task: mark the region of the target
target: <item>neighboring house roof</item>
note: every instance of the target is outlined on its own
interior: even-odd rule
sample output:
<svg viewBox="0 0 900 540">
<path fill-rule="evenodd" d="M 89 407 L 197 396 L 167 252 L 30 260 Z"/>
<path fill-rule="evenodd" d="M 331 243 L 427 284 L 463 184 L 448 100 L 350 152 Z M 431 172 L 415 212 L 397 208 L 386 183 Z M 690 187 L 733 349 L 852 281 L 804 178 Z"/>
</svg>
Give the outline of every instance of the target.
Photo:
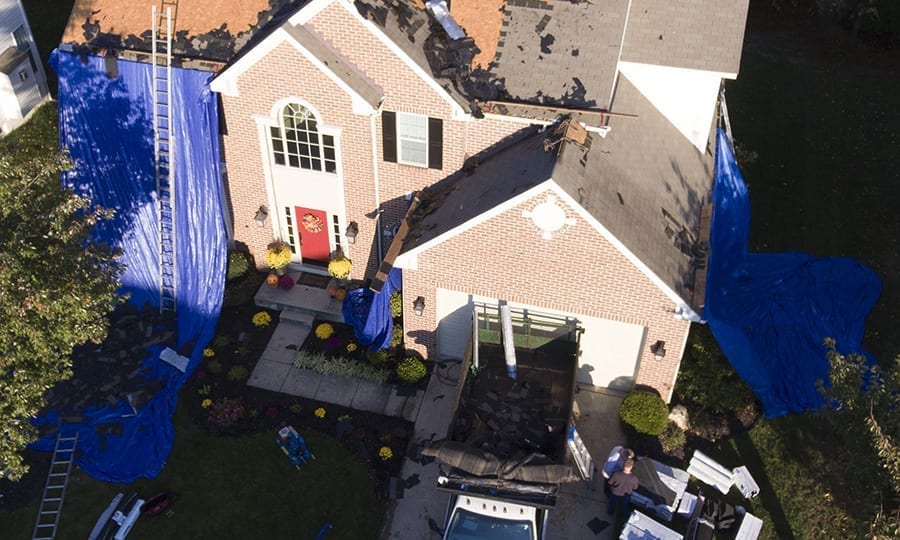
<svg viewBox="0 0 900 540">
<path fill-rule="evenodd" d="M 172 53 L 180 57 L 226 63 L 275 19 L 283 19 L 309 0 L 180 0 L 175 15 L 175 42 Z M 118 51 L 125 50 L 148 52 L 152 51 L 151 34 L 151 5 L 161 6 L 160 0 L 76 0 L 60 42 L 66 45 Z"/>
<path fill-rule="evenodd" d="M 407 217 L 407 228 L 400 254 L 427 248 L 464 230 L 465 224 L 509 203 L 512 199 L 534 187 L 551 180 L 657 278 L 689 306 L 697 307 L 696 282 L 704 278 L 708 231 L 701 230 L 701 211 L 710 198 L 713 157 L 710 151 L 701 153 L 666 120 L 626 78 L 621 77 L 616 90 L 616 107 L 637 114 L 637 118 L 612 118 L 613 129 L 604 137 L 590 133 L 584 146 L 562 139 L 557 156 L 556 147 L 545 152 L 544 141 L 556 142 L 551 132 L 543 132 L 530 128 L 522 131 L 519 139 L 490 151 L 446 179 L 421 191 L 419 204 Z"/>
<path fill-rule="evenodd" d="M 624 61 L 736 74 L 739 68 L 749 0 L 633 0 L 622 55 Z"/>
</svg>

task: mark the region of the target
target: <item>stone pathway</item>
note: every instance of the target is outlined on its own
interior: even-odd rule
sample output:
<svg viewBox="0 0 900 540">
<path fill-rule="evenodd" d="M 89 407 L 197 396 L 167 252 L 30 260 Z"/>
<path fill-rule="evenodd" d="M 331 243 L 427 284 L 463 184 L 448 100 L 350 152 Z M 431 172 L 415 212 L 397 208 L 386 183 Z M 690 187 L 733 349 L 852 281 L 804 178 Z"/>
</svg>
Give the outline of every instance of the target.
<svg viewBox="0 0 900 540">
<path fill-rule="evenodd" d="M 282 317 L 265 350 L 246 384 L 251 386 L 393 417 L 400 417 L 412 422 L 416 419 L 424 392 L 419 390 L 413 395 L 398 395 L 395 385 L 379 384 L 355 378 L 320 374 L 309 370 L 297 368 L 292 365 L 296 355 L 296 349 L 300 347 L 310 332 L 314 316 L 303 313 L 282 313 Z"/>
</svg>

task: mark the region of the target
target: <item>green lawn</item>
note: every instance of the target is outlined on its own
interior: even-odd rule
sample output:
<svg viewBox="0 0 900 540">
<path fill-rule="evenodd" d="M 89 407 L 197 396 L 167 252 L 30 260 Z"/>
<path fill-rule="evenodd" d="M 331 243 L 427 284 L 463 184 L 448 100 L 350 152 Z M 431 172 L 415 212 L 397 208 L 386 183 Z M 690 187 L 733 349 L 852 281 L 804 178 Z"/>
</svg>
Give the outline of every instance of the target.
<svg viewBox="0 0 900 540">
<path fill-rule="evenodd" d="M 78 469 L 73 473 L 67 493 L 57 538 L 84 540 L 104 508 L 117 492 L 135 491 L 143 498 L 164 490 L 176 493 L 172 516 L 140 517 L 129 537 L 134 540 L 168 538 L 313 538 L 325 522 L 335 526 L 327 535 L 328 540 L 377 538 L 385 508 L 376 500 L 374 482 L 366 465 L 350 454 L 334 439 L 313 431 L 302 433 L 317 459 L 297 470 L 293 467 L 275 443 L 275 432 L 241 437 L 218 437 L 192 426 L 180 412 L 176 417 L 176 441 L 165 468 L 155 480 L 138 480 L 130 485 L 111 484 L 92 479 Z M 12 513 L 0 512 L 0 538 L 14 539 L 30 537 L 37 509 L 37 502 L 28 508 Z"/>
</svg>

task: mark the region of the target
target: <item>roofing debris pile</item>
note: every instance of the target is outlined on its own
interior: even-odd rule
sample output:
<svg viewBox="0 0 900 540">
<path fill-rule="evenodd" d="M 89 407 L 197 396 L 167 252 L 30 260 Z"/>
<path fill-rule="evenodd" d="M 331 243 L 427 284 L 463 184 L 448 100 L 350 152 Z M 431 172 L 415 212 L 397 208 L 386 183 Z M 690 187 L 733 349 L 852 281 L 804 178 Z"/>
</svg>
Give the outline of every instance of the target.
<svg viewBox="0 0 900 540">
<path fill-rule="evenodd" d="M 159 310 L 148 303 L 140 310 L 131 304 L 124 304 L 112 315 L 107 339 L 99 345 L 89 343 L 76 349 L 72 354 L 74 376 L 69 380 L 61 382 L 48 392 L 48 408 L 57 411 L 68 423 L 77 423 L 84 420 L 83 414 L 87 411 L 108 406 L 114 406 L 123 398 L 136 411 L 152 399 L 164 386 L 164 381 L 151 377 L 150 368 L 142 365 L 153 348 L 174 347 L 177 339 L 177 323 L 175 314 L 170 312 L 160 315 Z M 189 353 L 193 346 L 191 343 L 181 348 Z M 98 433 L 102 431 L 104 424 L 97 426 Z"/>
</svg>

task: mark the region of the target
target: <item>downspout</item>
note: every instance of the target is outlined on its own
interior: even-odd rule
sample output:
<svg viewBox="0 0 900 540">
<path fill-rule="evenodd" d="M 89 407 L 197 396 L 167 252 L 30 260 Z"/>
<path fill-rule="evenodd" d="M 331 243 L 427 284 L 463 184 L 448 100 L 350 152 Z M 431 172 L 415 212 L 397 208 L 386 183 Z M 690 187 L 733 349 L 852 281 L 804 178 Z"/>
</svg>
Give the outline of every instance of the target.
<svg viewBox="0 0 900 540">
<path fill-rule="evenodd" d="M 624 23 L 622 36 L 620 44 L 614 76 L 608 100 L 610 111 L 612 107 L 612 102 L 619 75 L 619 64 L 621 61 L 622 52 L 624 48 L 624 42 L 626 38 L 630 13 L 632 6 L 632 0 L 629 0 Z"/>
<path fill-rule="evenodd" d="M 502 344 L 503 344 L 508 377 L 515 380 L 517 376 L 517 366 L 514 341 L 510 307 L 506 301 L 501 301 L 499 308 L 501 327 Z"/>
<path fill-rule="evenodd" d="M 382 100 L 375 112 L 370 116 L 370 131 L 373 171 L 375 206 L 376 241 L 379 265 L 383 260 L 383 253 L 381 223 L 380 190 L 376 135 L 377 135 L 376 124 L 376 116 L 380 115 L 382 111 L 384 101 Z"/>
</svg>

